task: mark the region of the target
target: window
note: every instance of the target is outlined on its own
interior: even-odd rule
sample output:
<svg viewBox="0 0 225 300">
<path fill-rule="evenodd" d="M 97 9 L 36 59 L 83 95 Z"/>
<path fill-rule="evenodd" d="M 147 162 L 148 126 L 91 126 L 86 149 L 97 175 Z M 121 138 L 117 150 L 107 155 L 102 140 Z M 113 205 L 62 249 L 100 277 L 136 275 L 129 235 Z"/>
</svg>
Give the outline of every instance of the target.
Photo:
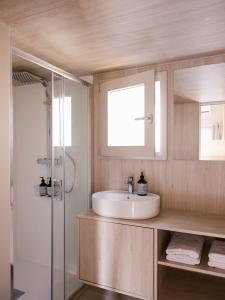
<svg viewBox="0 0 225 300">
<path fill-rule="evenodd" d="M 108 100 L 107 106 L 108 108 L 108 146 L 145 146 L 145 128 L 143 120 L 138 120 L 138 118 L 145 115 L 144 83 L 136 86 L 131 86 L 120 89 L 108 91 L 107 101 Z"/>
<path fill-rule="evenodd" d="M 153 158 L 165 156 L 165 145 L 166 103 L 165 98 L 162 102 L 162 97 L 166 98 L 166 72 L 160 72 L 161 77 L 152 70 L 142 73 L 112 80 L 101 84 L 100 89 L 100 132 L 101 146 L 100 150 L 101 156 L 106 156 L 132 158 Z M 161 83 L 164 79 L 164 84 Z"/>
<path fill-rule="evenodd" d="M 63 146 L 67 147 L 68 146 L 72 146 L 71 139 L 72 141 L 72 136 L 71 138 L 72 133 L 71 126 L 72 128 L 71 117 L 71 97 L 64 97 L 64 100 L 60 102 L 60 99 L 58 98 L 53 99 L 53 145 L 56 147 Z M 64 139 L 64 143 L 63 144 L 63 139 Z"/>
</svg>

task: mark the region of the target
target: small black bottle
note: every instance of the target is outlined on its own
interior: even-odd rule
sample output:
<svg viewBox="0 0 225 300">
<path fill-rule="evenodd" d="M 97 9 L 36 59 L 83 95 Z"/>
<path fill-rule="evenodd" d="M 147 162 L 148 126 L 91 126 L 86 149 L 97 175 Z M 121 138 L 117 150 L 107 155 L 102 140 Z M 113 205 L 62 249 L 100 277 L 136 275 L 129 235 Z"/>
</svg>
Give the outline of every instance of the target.
<svg viewBox="0 0 225 300">
<path fill-rule="evenodd" d="M 41 179 L 41 185 L 40 183 L 39 188 L 40 196 L 46 196 L 47 194 L 47 185 L 45 181 L 44 177 L 40 177 Z"/>
<path fill-rule="evenodd" d="M 52 191 L 52 186 L 51 177 L 47 178 L 49 179 L 47 187 L 47 193 L 48 197 L 51 197 Z"/>
<path fill-rule="evenodd" d="M 147 194 L 147 182 L 144 178 L 144 175 L 142 171 L 140 177 L 140 178 L 137 183 L 138 183 L 137 188 L 137 194 L 141 196 L 146 196 Z"/>
</svg>

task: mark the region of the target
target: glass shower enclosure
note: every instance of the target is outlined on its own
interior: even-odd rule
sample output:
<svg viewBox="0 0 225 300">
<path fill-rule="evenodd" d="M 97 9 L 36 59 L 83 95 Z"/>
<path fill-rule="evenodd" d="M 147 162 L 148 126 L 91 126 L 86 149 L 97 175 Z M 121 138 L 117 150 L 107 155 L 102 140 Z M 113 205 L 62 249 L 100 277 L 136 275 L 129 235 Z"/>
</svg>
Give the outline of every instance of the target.
<svg viewBox="0 0 225 300">
<path fill-rule="evenodd" d="M 12 205 L 12 228 L 13 238 L 12 265 L 13 299 L 26 300 L 60 300 L 69 299 L 81 286 L 77 278 L 76 261 L 76 215 L 89 209 L 90 189 L 90 108 L 89 87 L 51 71 L 44 70 L 45 77 L 26 70 L 30 77 L 22 77 L 13 65 L 13 182 Z M 44 177 L 47 186 L 43 187 L 47 194 L 40 196 L 40 177 Z M 38 71 L 41 75 L 41 66 Z"/>
</svg>

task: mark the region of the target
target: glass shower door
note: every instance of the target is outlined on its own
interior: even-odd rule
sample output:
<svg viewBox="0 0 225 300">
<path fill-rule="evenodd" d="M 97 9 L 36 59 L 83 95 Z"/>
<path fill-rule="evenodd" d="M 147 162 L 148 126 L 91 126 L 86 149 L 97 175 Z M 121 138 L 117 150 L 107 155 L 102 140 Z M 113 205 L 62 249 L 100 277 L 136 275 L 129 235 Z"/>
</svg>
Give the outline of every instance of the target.
<svg viewBox="0 0 225 300">
<path fill-rule="evenodd" d="M 81 213 L 86 212 L 89 208 L 90 186 L 90 132 L 89 127 L 90 123 L 89 116 L 89 88 L 71 80 L 64 79 L 65 96 L 64 99 L 64 132 L 65 160 L 65 233 L 65 299 L 67 300 L 81 287 L 81 283 L 78 280 L 77 276 L 76 253 L 77 246 L 76 243 L 76 234 L 77 230 L 76 225 L 76 216 Z"/>
<path fill-rule="evenodd" d="M 63 300 L 65 292 L 65 216 L 65 208 L 64 185 L 64 135 L 64 81 L 63 77 L 53 73 L 52 78 L 53 85 L 52 90 L 52 166 L 52 180 L 51 189 L 52 197 L 51 195 L 52 207 L 52 226 L 51 249 L 51 253 L 52 291 L 52 300 Z"/>
<path fill-rule="evenodd" d="M 77 277 L 76 254 L 76 216 L 80 213 L 89 210 L 90 184 L 90 172 L 89 117 L 89 88 L 73 81 L 53 74 L 52 105 L 52 182 L 53 186 L 52 205 L 52 300 L 67 300 L 82 286 Z"/>
</svg>

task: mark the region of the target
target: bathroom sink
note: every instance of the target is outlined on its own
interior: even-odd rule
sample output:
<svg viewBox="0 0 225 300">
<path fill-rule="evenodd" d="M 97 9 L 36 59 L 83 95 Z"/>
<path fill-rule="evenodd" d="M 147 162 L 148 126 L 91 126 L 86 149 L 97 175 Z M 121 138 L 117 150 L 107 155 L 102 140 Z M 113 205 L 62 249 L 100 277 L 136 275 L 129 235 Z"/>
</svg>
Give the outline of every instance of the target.
<svg viewBox="0 0 225 300">
<path fill-rule="evenodd" d="M 102 216 L 117 218 L 130 219 L 145 219 L 152 218 L 159 214 L 160 208 L 160 196 L 155 194 L 151 193 L 145 196 L 139 196 L 135 194 L 128 194 L 127 192 L 115 191 L 100 191 L 102 192 L 97 192 L 92 195 L 92 208 L 95 213 Z"/>
</svg>

